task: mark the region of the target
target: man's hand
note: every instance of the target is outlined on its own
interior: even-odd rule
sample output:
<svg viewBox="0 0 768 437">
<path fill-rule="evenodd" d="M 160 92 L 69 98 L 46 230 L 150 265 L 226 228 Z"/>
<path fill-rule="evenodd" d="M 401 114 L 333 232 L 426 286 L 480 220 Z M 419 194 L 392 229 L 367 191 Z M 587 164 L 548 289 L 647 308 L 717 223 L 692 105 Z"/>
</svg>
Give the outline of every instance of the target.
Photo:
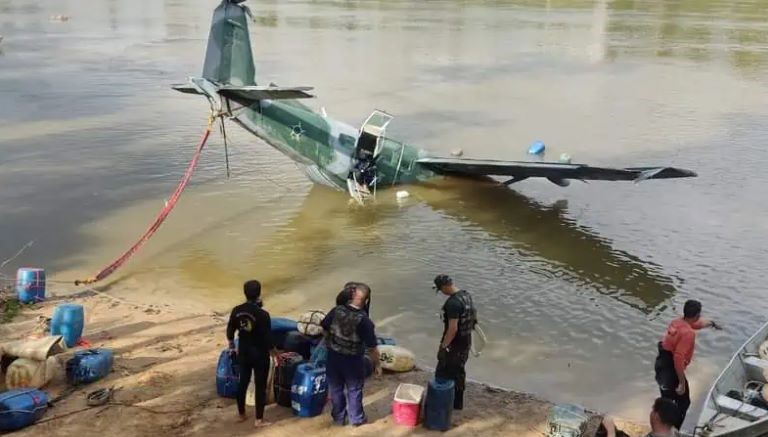
<svg viewBox="0 0 768 437">
<path fill-rule="evenodd" d="M 678 386 L 676 389 L 676 391 L 677 395 L 681 396 L 685 394 L 686 390 L 686 386 L 685 381 L 682 381 Z"/>
<path fill-rule="evenodd" d="M 440 345 L 437 355 L 437 359 L 438 361 L 442 361 L 446 359 L 448 354 L 449 348 L 442 345 Z"/>
<path fill-rule="evenodd" d="M 722 330 L 723 328 L 723 326 L 713 320 L 711 322 L 710 320 L 710 325 L 713 329 L 718 330 Z"/>
<path fill-rule="evenodd" d="M 383 375 L 383 371 L 381 366 L 380 363 L 377 363 L 374 367 L 374 374 L 376 377 L 380 377 Z"/>
</svg>

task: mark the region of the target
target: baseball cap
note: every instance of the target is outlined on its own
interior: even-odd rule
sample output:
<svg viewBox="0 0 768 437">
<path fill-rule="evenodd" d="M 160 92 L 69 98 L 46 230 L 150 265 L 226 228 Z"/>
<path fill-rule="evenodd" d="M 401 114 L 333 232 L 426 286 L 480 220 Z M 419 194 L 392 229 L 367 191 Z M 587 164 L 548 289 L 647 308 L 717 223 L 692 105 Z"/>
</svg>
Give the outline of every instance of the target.
<svg viewBox="0 0 768 437">
<path fill-rule="evenodd" d="M 434 284 L 433 289 L 436 290 L 440 290 L 443 286 L 448 285 L 453 283 L 453 281 L 451 277 L 447 275 L 443 274 L 439 274 L 441 275 L 437 275 L 434 279 Z"/>
</svg>

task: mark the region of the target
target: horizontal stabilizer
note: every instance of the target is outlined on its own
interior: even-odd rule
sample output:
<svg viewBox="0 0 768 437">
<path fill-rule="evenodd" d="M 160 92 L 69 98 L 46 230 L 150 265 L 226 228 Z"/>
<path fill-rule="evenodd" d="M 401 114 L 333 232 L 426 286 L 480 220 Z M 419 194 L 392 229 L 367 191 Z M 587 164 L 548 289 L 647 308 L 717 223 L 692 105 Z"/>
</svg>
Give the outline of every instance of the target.
<svg viewBox="0 0 768 437">
<path fill-rule="evenodd" d="M 289 87 L 267 86 L 223 86 L 217 91 L 223 96 L 239 102 L 254 102 L 260 100 L 274 100 L 295 99 L 312 98 L 314 96 L 306 92 L 313 89 L 312 87 Z"/>
<path fill-rule="evenodd" d="M 512 178 L 509 183 L 532 177 L 546 178 L 555 181 L 562 181 L 566 179 L 617 181 L 632 181 L 639 182 L 643 180 L 652 179 L 693 177 L 697 176 L 695 172 L 688 170 L 669 167 L 652 167 L 618 168 L 595 167 L 584 164 L 575 164 L 551 162 L 508 161 L 453 158 L 424 158 L 416 161 L 420 164 L 439 174 L 457 174 L 471 176 L 508 176 Z"/>
<path fill-rule="evenodd" d="M 184 83 L 186 84 L 177 84 L 171 85 L 172 89 L 183 93 L 192 94 L 202 95 L 204 93 L 202 93 L 194 86 L 189 83 Z"/>
</svg>

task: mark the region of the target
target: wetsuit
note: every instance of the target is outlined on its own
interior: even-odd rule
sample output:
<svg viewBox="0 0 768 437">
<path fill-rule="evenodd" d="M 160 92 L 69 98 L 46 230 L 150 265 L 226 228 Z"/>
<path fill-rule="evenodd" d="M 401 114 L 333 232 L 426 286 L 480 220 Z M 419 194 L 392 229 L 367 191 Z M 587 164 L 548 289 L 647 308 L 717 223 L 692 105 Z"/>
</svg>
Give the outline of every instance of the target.
<svg viewBox="0 0 768 437">
<path fill-rule="evenodd" d="M 356 308 L 350 305 L 339 305 L 332 310 L 321 323 L 326 332 L 325 340 L 328 351 L 326 372 L 332 407 L 332 416 L 334 423 L 341 425 L 348 421 L 355 426 L 366 422 L 366 418 L 362 403 L 365 374 L 365 366 L 364 355 L 366 348 L 372 348 L 377 346 L 374 324 L 368 317 L 364 310 Z"/>
<path fill-rule="evenodd" d="M 256 419 L 263 419 L 266 397 L 266 389 L 270 360 L 269 352 L 272 348 L 271 331 L 271 322 L 269 313 L 261 308 L 261 303 L 247 302 L 234 308 L 231 313 L 227 328 L 227 338 L 230 343 L 230 347 L 234 348 L 234 333 L 238 331 L 238 348 L 237 353 L 240 370 L 240 378 L 237 399 L 238 410 L 241 415 L 245 415 L 245 396 L 253 373 L 255 388 L 255 401 Z"/>
<path fill-rule="evenodd" d="M 468 292 L 461 290 L 448 297 L 442 309 L 442 316 L 444 323 L 444 329 L 440 344 L 441 348 L 451 319 L 458 319 L 458 330 L 447 351 L 441 349 L 438 355 L 438 361 L 435 371 L 435 378 L 452 379 L 455 385 L 454 409 L 463 410 L 463 396 L 465 388 L 466 376 L 465 365 L 469 357 L 471 345 L 471 333 L 476 323 L 476 312 L 471 297 Z"/>
</svg>

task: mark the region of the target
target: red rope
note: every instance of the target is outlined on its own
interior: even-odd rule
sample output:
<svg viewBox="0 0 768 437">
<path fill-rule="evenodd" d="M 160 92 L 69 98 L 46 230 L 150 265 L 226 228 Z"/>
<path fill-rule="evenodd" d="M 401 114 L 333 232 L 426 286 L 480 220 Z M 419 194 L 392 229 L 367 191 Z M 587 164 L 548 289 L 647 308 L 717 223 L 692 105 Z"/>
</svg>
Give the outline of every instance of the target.
<svg viewBox="0 0 768 437">
<path fill-rule="evenodd" d="M 211 123 L 209 123 L 186 170 L 184 175 L 175 190 L 166 203 L 154 221 L 136 243 L 125 252 L 118 258 L 91 278 L 83 280 L 76 280 L 74 285 L 86 284 L 90 284 L 101 280 L 110 275 L 120 267 L 148 241 L 159 228 L 170 213 L 178 201 L 191 178 L 211 131 Z"/>
</svg>

